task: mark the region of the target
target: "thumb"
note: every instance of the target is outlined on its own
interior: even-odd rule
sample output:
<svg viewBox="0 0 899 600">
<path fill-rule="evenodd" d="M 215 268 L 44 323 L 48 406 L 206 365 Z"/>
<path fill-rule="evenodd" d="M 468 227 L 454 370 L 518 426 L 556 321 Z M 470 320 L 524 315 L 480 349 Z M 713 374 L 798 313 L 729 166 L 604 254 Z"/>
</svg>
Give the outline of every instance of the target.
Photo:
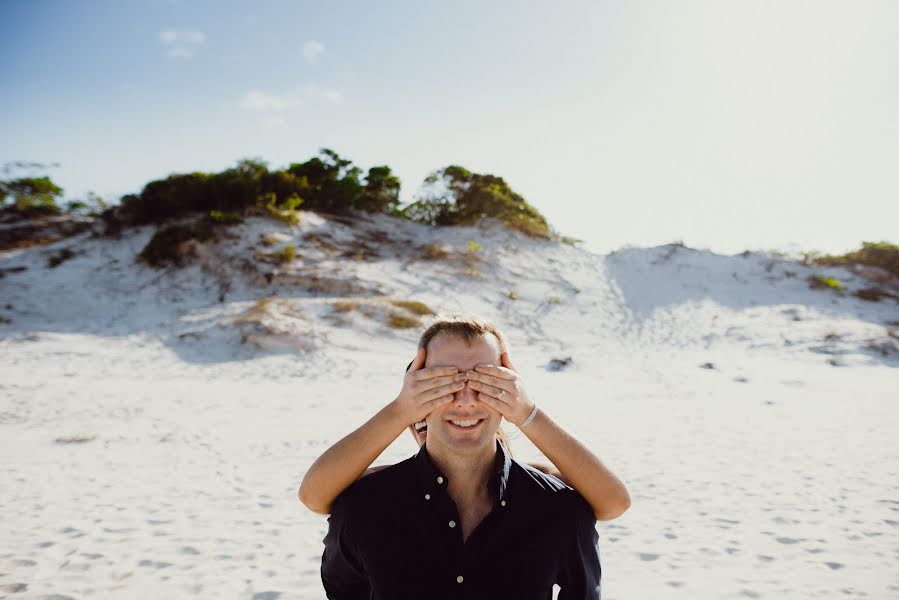
<svg viewBox="0 0 899 600">
<path fill-rule="evenodd" d="M 508 352 L 503 352 L 500 357 L 502 366 L 517 372 L 517 370 L 511 362 L 509 357 Z"/>
<path fill-rule="evenodd" d="M 407 369 L 407 372 L 414 372 L 420 370 L 424 365 L 426 357 L 426 351 L 422 348 L 418 348 L 417 353 L 415 358 L 412 362 Z"/>
</svg>

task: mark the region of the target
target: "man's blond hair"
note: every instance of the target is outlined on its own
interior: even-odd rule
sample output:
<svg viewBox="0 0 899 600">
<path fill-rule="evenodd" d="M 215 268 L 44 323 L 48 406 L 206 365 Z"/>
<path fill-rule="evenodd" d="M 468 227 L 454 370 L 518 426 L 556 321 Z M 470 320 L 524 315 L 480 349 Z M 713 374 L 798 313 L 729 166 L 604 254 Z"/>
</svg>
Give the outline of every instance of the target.
<svg viewBox="0 0 899 600">
<path fill-rule="evenodd" d="M 438 315 L 435 321 L 422 333 L 419 342 L 419 347 L 427 350 L 427 346 L 437 335 L 442 334 L 458 339 L 463 340 L 469 345 L 479 338 L 491 333 L 498 342 L 501 353 L 507 351 L 505 339 L 498 327 L 491 321 L 474 314 L 458 313 Z"/>
</svg>

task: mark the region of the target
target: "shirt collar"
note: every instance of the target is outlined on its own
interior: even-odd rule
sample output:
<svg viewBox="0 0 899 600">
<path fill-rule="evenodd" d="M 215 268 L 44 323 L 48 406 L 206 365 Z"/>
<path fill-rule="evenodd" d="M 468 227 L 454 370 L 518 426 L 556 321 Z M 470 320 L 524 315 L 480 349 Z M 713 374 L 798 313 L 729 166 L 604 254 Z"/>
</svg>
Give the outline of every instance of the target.
<svg viewBox="0 0 899 600">
<path fill-rule="evenodd" d="M 423 444 L 414 460 L 415 468 L 420 484 L 426 493 L 430 494 L 439 489 L 446 490 L 448 482 L 447 477 L 434 465 L 427 451 L 426 444 Z M 494 472 L 488 483 L 490 492 L 496 502 L 506 498 L 512 461 L 511 457 L 504 445 L 496 440 L 497 449 L 494 466 Z"/>
</svg>

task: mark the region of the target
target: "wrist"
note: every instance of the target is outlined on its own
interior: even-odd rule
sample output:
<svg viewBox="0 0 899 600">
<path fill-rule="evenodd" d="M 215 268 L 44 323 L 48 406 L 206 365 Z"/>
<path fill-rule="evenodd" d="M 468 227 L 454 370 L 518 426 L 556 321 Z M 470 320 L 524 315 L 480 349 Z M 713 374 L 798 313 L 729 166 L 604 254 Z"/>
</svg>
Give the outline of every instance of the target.
<svg viewBox="0 0 899 600">
<path fill-rule="evenodd" d="M 527 427 L 534 419 L 537 415 L 538 409 L 535 402 L 528 413 L 521 421 L 517 426 L 520 429 Z"/>
<path fill-rule="evenodd" d="M 412 417 L 406 414 L 402 406 L 399 402 L 399 397 L 385 406 L 382 410 L 382 412 L 390 424 L 392 428 L 404 429 L 413 423 Z"/>
</svg>

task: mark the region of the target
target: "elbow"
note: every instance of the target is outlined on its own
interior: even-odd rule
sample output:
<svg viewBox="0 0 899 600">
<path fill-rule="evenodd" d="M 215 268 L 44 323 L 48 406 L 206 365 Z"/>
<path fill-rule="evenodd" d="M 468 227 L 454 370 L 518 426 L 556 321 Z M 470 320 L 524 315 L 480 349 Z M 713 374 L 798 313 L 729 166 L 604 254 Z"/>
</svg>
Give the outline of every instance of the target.
<svg viewBox="0 0 899 600">
<path fill-rule="evenodd" d="M 312 494 L 310 492 L 302 483 L 298 491 L 298 499 L 306 508 L 315 513 L 323 515 L 327 515 L 330 514 L 330 506 L 321 502 Z"/>
<path fill-rule="evenodd" d="M 614 503 L 600 511 L 595 511 L 595 517 L 597 521 L 608 521 L 619 517 L 630 508 L 631 504 L 630 496 L 625 489 L 623 496 Z"/>
</svg>

